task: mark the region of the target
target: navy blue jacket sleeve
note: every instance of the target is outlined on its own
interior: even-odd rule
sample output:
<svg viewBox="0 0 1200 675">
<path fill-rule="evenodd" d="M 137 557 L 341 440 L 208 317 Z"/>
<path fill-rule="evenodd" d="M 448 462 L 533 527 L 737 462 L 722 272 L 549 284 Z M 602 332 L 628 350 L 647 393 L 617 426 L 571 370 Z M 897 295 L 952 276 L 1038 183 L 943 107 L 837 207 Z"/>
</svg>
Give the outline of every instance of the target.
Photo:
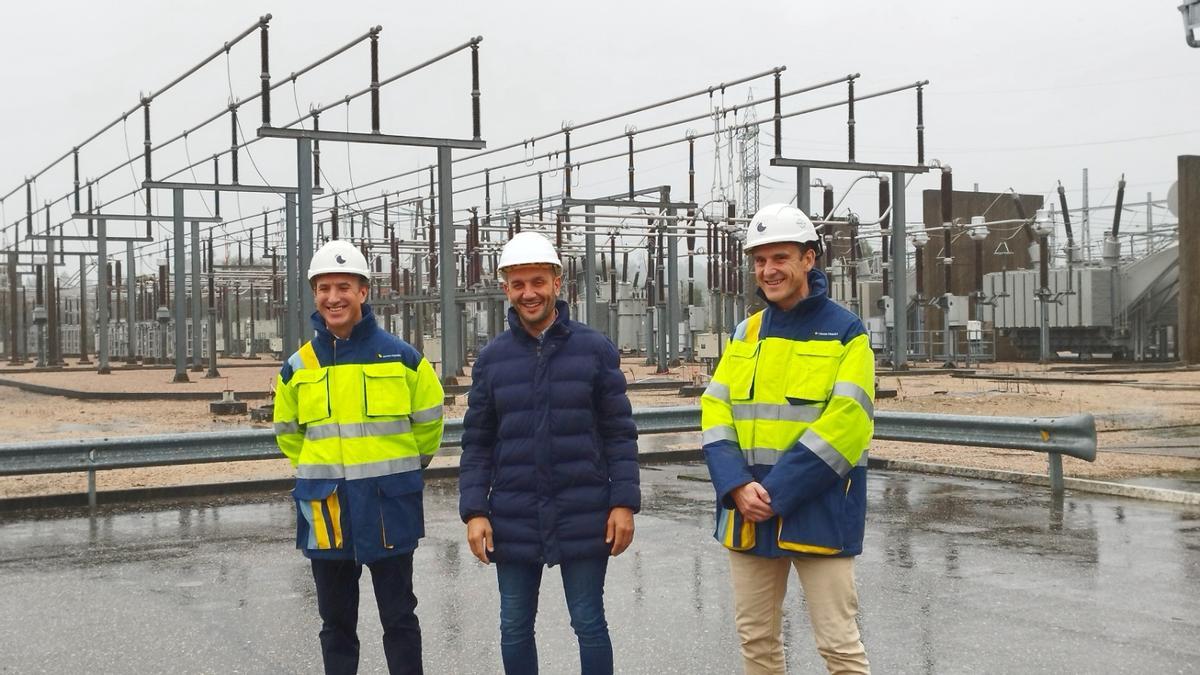
<svg viewBox="0 0 1200 675">
<path fill-rule="evenodd" d="M 597 429 L 602 441 L 610 484 L 610 507 L 621 506 L 631 508 L 636 512 L 640 510 L 640 484 L 637 441 L 637 429 L 632 416 L 631 405 L 626 394 L 626 381 L 621 369 L 617 350 L 607 338 L 598 335 L 599 344 L 597 350 L 598 368 L 593 390 Z"/>
<path fill-rule="evenodd" d="M 493 450 L 495 445 L 498 425 L 496 412 L 490 393 L 488 381 L 485 355 L 481 354 L 472 370 L 472 385 L 468 395 L 468 410 L 465 416 L 459 477 L 460 502 L 459 506 L 460 516 L 464 522 L 475 516 L 490 516 L 489 498 L 493 459 Z"/>
</svg>

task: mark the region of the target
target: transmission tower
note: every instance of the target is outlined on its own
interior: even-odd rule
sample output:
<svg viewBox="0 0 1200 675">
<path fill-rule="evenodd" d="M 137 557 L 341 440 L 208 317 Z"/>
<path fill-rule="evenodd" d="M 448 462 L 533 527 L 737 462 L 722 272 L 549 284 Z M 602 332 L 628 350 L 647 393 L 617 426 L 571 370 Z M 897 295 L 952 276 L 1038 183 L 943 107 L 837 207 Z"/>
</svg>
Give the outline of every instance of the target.
<svg viewBox="0 0 1200 675">
<path fill-rule="evenodd" d="M 748 106 L 744 125 L 737 135 L 740 167 L 739 180 L 741 187 L 739 205 L 744 217 L 749 217 L 756 213 L 759 207 L 759 181 L 760 175 L 759 152 L 759 130 L 753 106 Z"/>
</svg>

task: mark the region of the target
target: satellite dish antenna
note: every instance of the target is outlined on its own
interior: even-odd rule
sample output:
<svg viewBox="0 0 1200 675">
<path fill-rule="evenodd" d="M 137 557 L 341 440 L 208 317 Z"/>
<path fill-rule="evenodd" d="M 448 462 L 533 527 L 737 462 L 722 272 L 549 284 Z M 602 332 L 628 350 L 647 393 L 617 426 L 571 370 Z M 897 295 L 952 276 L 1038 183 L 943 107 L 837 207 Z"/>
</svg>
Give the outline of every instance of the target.
<svg viewBox="0 0 1200 675">
<path fill-rule="evenodd" d="M 1174 181 L 1168 191 L 1167 198 L 1167 207 L 1169 211 L 1173 216 L 1178 217 L 1179 204 L 1178 189 L 1178 181 Z"/>
</svg>

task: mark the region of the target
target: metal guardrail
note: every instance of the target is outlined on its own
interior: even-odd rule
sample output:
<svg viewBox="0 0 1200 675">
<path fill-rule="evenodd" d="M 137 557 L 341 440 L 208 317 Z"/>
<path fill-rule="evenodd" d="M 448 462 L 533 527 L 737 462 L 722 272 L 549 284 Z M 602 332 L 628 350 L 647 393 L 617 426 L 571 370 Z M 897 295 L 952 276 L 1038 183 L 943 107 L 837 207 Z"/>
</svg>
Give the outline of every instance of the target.
<svg viewBox="0 0 1200 675">
<path fill-rule="evenodd" d="M 271 428 L 246 430 L 73 440 L 0 445 L 0 476 L 74 472 L 88 472 L 89 503 L 95 502 L 95 472 L 100 470 L 214 462 L 273 459 L 281 457 Z M 1089 414 L 1060 417 L 1029 418 L 972 416 L 880 411 L 875 416 L 875 439 L 1026 450 L 1049 453 L 1051 460 L 1050 472 L 1052 487 L 1061 491 L 1061 454 L 1093 462 L 1096 455 L 1096 433 L 1093 417 Z M 633 414 L 640 434 L 700 432 L 700 410 L 698 406 L 640 409 Z M 461 418 L 446 421 L 442 446 L 454 447 L 461 443 L 463 428 Z M 1055 458 L 1059 467 L 1055 483 Z"/>
</svg>

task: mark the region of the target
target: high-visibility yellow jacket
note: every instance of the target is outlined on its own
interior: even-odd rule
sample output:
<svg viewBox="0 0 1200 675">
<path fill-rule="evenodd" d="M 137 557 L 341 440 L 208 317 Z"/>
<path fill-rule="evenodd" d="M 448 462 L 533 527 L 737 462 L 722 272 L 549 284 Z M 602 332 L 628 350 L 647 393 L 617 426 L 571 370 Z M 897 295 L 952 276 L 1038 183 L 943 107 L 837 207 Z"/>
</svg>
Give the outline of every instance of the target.
<svg viewBox="0 0 1200 675">
<path fill-rule="evenodd" d="M 874 360 L 867 333 L 857 316 L 828 299 L 826 277 L 818 269 L 809 273 L 809 296 L 787 312 L 770 305 L 739 324 L 701 400 L 704 451 L 717 496 L 715 537 L 728 548 L 764 556 L 805 555 L 849 556 L 861 553 L 865 521 L 867 449 L 873 434 Z M 759 481 L 768 492 L 775 517 L 759 524 L 744 520 L 733 504 L 731 490 L 752 481 Z"/>
<path fill-rule="evenodd" d="M 379 328 L 369 305 L 363 305 L 363 317 L 345 341 L 329 333 L 318 313 L 313 315 L 315 336 L 286 361 L 277 379 L 274 406 L 274 424 L 278 446 L 296 468 L 297 546 L 310 558 L 353 559 L 363 563 L 412 551 L 423 534 L 422 469 L 441 446 L 444 392 L 431 365 L 411 345 Z"/>
</svg>

